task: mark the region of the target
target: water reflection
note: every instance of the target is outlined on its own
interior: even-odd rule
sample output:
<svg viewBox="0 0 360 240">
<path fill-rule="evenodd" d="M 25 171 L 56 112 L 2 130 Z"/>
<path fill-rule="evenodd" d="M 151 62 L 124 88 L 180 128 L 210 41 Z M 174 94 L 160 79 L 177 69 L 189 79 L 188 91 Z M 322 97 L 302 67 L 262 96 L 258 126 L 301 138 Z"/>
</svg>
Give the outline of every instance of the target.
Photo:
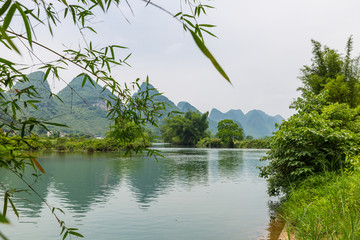
<svg viewBox="0 0 360 240">
<path fill-rule="evenodd" d="M 258 179 L 258 166 L 266 163 L 257 161 L 264 155 L 264 151 L 252 151 L 217 149 L 188 149 L 164 148 L 163 153 L 167 158 L 157 160 L 143 156 L 134 156 L 125 159 L 120 153 L 100 153 L 86 154 L 82 153 L 50 154 L 44 154 L 38 157 L 39 161 L 48 173 L 33 185 L 43 199 L 54 200 L 64 206 L 66 211 L 72 213 L 72 217 L 79 221 L 92 221 L 92 214 L 99 211 L 99 207 L 106 209 L 108 205 L 113 207 L 105 215 L 100 210 L 100 216 L 95 217 L 97 227 L 99 219 L 105 219 L 111 215 L 115 220 L 108 221 L 110 227 L 114 221 L 130 224 L 131 229 L 136 222 L 146 221 L 148 213 L 149 221 L 156 216 L 159 232 L 166 225 L 181 233 L 185 230 L 178 229 L 180 225 L 189 228 L 196 232 L 201 228 L 216 230 L 218 235 L 207 233 L 210 239 L 220 239 L 221 234 L 240 237 L 250 231 L 252 225 L 265 224 L 259 228 L 265 230 L 267 211 L 265 185 L 262 179 Z M 39 219 L 44 206 L 40 199 L 35 196 L 22 196 L 14 202 L 20 208 L 22 216 L 29 217 L 23 221 L 30 221 Z M 5 182 L 14 187 L 24 187 L 20 180 L 6 172 L 0 172 L 0 181 Z M 181 224 L 172 225 L 172 221 L 167 218 L 163 219 L 164 212 L 173 212 L 172 219 L 190 219 Z M 237 233 L 229 232 L 240 224 L 244 229 Z M 257 217 L 251 222 L 248 217 L 242 220 L 237 219 L 243 216 Z M 114 214 L 114 208 L 120 208 L 121 214 Z M 142 214 L 132 208 L 134 202 Z M 139 239 L 130 234 L 128 239 Z M 147 234 L 155 229 L 145 229 Z M 117 219 L 126 215 L 126 219 Z M 109 228 L 109 234 L 115 230 Z M 122 236 L 127 236 L 125 232 L 121 232 Z M 191 223 L 197 219 L 196 224 Z M 150 237 L 146 239 L 159 239 Z M 134 223 L 127 219 L 133 219 Z"/>
<path fill-rule="evenodd" d="M 218 157 L 218 164 L 219 174 L 221 177 L 230 178 L 234 178 L 238 176 L 239 172 L 241 172 L 243 165 L 243 158 L 244 152 L 242 151 L 231 151 L 221 150 L 217 152 L 218 154 L 217 159 Z"/>
</svg>

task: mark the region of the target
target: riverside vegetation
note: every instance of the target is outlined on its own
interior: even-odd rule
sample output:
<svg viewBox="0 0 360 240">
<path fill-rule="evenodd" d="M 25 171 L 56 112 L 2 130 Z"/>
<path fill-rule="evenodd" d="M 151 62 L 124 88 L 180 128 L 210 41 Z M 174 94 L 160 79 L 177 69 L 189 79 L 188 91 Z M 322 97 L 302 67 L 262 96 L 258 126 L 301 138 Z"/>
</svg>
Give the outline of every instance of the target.
<svg viewBox="0 0 360 240">
<path fill-rule="evenodd" d="M 313 56 L 311 66 L 303 66 L 300 78 L 304 85 L 300 90 L 303 94 L 290 106 L 298 112 L 281 124 L 278 130 L 270 140 L 271 149 L 268 153 L 266 159 L 270 161 L 269 165 L 261 168 L 261 176 L 267 179 L 269 195 L 282 195 L 284 201 L 278 213 L 286 221 L 286 229 L 294 234 L 296 239 L 360 239 L 360 188 L 358 184 L 360 177 L 359 161 L 360 139 L 360 105 L 359 58 L 351 58 L 353 41 L 351 36 L 347 43 L 345 55 L 341 54 L 327 46 L 323 47 L 319 42 L 313 41 Z"/>
</svg>

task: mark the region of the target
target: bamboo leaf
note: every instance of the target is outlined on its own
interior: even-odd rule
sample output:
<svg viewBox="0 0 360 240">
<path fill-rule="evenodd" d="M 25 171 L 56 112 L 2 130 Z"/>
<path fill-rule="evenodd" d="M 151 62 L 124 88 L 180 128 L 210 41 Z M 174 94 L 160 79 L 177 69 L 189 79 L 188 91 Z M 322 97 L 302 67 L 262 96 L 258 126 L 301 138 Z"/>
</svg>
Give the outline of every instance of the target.
<svg viewBox="0 0 360 240">
<path fill-rule="evenodd" d="M 45 173 L 44 169 L 42 167 L 35 158 L 31 158 L 31 159 L 38 169 L 43 173 Z"/>
<path fill-rule="evenodd" d="M 11 198 L 8 198 L 9 201 L 15 214 L 17 217 L 18 219 L 19 217 L 19 215 L 17 210 L 14 204 L 13 205 L 13 200 L 12 202 Z"/>
<path fill-rule="evenodd" d="M 0 223 L 6 224 L 10 223 L 9 222 L 4 215 L 0 213 Z"/>
<path fill-rule="evenodd" d="M 0 26 L 0 34 L 1 32 L 0 37 L 1 37 L 5 39 L 11 47 L 13 49 L 19 54 L 21 55 L 21 53 L 20 52 L 11 39 L 7 34 L 5 30 L 4 31 L 3 27 Z"/>
<path fill-rule="evenodd" d="M 66 231 L 63 237 L 63 240 L 67 237 L 68 233 L 68 231 Z"/>
<path fill-rule="evenodd" d="M 27 39 L 31 48 L 32 48 L 32 36 L 31 29 L 28 17 L 27 17 L 20 4 L 17 3 L 17 8 L 21 15 L 24 23 L 27 35 Z"/>
<path fill-rule="evenodd" d="M 105 12 L 105 10 L 102 0 L 98 0 L 96 1 L 103 11 Z"/>
<path fill-rule="evenodd" d="M 51 66 L 48 66 L 48 67 L 45 73 L 44 77 L 44 81 L 46 81 L 49 74 L 51 70 Z"/>
<path fill-rule="evenodd" d="M 54 126 L 65 127 L 69 127 L 67 125 L 58 123 L 50 122 L 44 122 L 42 123 Z"/>
<path fill-rule="evenodd" d="M 4 14 L 9 7 L 11 3 L 11 0 L 7 0 L 0 9 L 0 16 Z"/>
<path fill-rule="evenodd" d="M 84 238 L 85 237 L 81 234 L 77 232 L 71 231 L 69 231 L 69 234 L 80 237 Z"/>
<path fill-rule="evenodd" d="M 9 66 L 14 65 L 14 63 L 2 58 L 0 58 L 0 63 L 2 63 Z"/>
<path fill-rule="evenodd" d="M 201 40 L 193 31 L 188 28 L 194 40 L 198 47 L 203 53 L 212 63 L 219 73 L 231 84 L 231 82 L 229 78 L 225 72 L 220 65 L 213 56 L 202 41 Z"/>
<path fill-rule="evenodd" d="M 3 30 L 5 31 L 8 27 L 11 21 L 16 10 L 17 6 L 16 4 L 13 4 L 10 8 L 4 19 L 2 27 Z"/>
<path fill-rule="evenodd" d="M 66 6 L 68 6 L 68 2 L 67 4 L 66 0 L 61 0 Z"/>
<path fill-rule="evenodd" d="M 7 210 L 8 200 L 9 195 L 8 192 L 5 192 L 4 198 L 3 209 L 3 216 L 6 217 Z"/>
</svg>

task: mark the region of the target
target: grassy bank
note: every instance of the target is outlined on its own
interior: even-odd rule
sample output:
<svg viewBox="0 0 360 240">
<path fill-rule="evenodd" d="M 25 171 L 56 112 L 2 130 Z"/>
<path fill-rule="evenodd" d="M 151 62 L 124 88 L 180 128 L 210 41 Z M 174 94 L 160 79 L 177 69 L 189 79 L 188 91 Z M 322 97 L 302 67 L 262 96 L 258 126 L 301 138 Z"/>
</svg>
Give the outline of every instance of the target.
<svg viewBox="0 0 360 240">
<path fill-rule="evenodd" d="M 266 149 L 270 148 L 269 139 L 246 139 L 239 141 L 235 141 L 234 144 L 233 148 L 252 149 Z M 219 138 L 211 138 L 207 137 L 209 138 L 204 138 L 199 141 L 196 146 L 198 147 L 207 148 L 229 148 L 229 146 L 221 141 Z"/>
<path fill-rule="evenodd" d="M 7 137 L 0 135 L 0 144 L 9 146 L 13 146 L 19 149 L 29 151 L 42 151 L 46 150 L 51 151 L 85 151 L 89 152 L 102 151 L 116 151 L 129 150 L 136 149 L 140 147 L 147 147 L 152 146 L 148 139 L 138 139 L 132 142 L 126 144 L 122 141 L 112 138 L 99 139 L 89 138 L 69 138 L 65 137 L 53 138 L 39 138 L 33 136 L 26 138 L 26 142 L 22 141 L 19 136 Z"/>
<path fill-rule="evenodd" d="M 281 209 L 281 214 L 286 222 L 287 228 L 293 232 L 297 240 L 306 239 L 360 239 L 360 169 L 343 172 L 338 174 L 332 173 L 326 173 L 312 177 L 303 182 L 300 187 L 295 190 L 291 191 Z"/>
</svg>

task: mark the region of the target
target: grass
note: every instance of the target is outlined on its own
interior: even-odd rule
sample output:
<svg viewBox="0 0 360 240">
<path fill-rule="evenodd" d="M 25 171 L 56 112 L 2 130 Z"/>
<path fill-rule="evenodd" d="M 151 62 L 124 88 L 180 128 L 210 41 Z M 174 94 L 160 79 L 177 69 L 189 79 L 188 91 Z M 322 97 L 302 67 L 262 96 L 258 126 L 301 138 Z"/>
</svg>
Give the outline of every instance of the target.
<svg viewBox="0 0 360 240">
<path fill-rule="evenodd" d="M 316 240 L 325 239 L 360 239 L 360 170 L 353 170 L 355 171 L 337 174 L 333 173 L 327 173 L 309 178 L 297 189 L 291 192 L 284 203 L 281 210 L 285 220 L 289 229 L 294 232 L 296 240 L 306 239 L 307 240 L 312 239 Z"/>
</svg>

